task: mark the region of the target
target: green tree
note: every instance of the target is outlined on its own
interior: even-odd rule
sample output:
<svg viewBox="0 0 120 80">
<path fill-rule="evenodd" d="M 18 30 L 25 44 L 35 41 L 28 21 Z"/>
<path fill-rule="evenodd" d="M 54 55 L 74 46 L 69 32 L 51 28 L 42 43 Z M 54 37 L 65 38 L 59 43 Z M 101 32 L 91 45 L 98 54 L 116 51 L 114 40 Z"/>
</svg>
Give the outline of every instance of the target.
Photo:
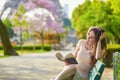
<svg viewBox="0 0 120 80">
<path fill-rule="evenodd" d="M 111 30 L 111 34 L 114 36 L 114 40 L 118 43 L 120 43 L 120 37 L 119 33 L 120 29 L 120 5 L 119 7 L 120 0 L 108 0 L 108 1 L 110 5 L 111 10 L 112 8 L 112 15 L 110 17 L 110 27 L 108 28 L 110 32 Z"/>
<path fill-rule="evenodd" d="M 11 22 L 14 27 L 15 28 L 19 28 L 20 35 L 19 33 L 20 37 L 21 43 L 23 43 L 23 39 L 22 38 L 24 29 L 25 29 L 27 25 L 28 27 L 28 24 L 26 20 L 24 15 L 26 11 L 23 5 L 21 4 L 20 4 L 17 9 L 12 16 L 11 21 Z M 21 45 L 22 47 L 22 44 Z"/>
<path fill-rule="evenodd" d="M 72 19 L 71 18 L 72 24 L 74 28 L 78 34 L 82 34 L 82 37 L 85 37 L 85 34 L 88 28 L 92 26 L 99 26 L 105 29 L 107 34 L 107 38 L 110 42 L 111 39 L 113 43 L 114 40 L 119 43 L 119 38 L 120 40 L 118 33 L 120 30 L 119 23 L 120 25 L 119 21 L 120 21 L 119 15 L 116 14 L 116 12 L 117 10 L 114 11 L 114 13 L 112 12 L 113 8 L 111 8 L 111 3 L 108 1 L 104 2 L 106 1 L 102 1 L 94 0 L 91 2 L 90 0 L 86 0 L 83 4 L 78 6 L 73 12 Z"/>
<path fill-rule="evenodd" d="M 9 18 L 5 18 L 7 19 L 3 20 L 3 24 L 4 24 L 7 30 L 9 37 L 12 38 L 14 34 L 12 27 L 12 26 L 11 22 Z"/>
<path fill-rule="evenodd" d="M 72 23 L 73 28 L 74 28 L 78 35 L 79 34 L 84 35 L 85 34 L 87 29 L 85 28 L 90 26 L 87 24 L 90 24 L 86 22 L 89 22 L 89 18 L 90 10 L 88 9 L 91 9 L 91 2 L 89 1 L 85 1 L 83 4 L 78 6 L 73 12 L 71 21 Z M 88 13 L 88 11 L 89 11 L 89 12 Z"/>
</svg>

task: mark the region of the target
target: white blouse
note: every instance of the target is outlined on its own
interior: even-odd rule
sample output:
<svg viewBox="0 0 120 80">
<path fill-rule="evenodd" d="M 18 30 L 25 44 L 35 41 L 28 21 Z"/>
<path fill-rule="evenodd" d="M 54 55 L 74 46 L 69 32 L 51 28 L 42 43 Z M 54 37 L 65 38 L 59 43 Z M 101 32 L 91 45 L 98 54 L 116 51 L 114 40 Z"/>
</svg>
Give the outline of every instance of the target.
<svg viewBox="0 0 120 80">
<path fill-rule="evenodd" d="M 90 61 L 91 63 L 91 58 L 90 51 L 85 48 L 85 41 L 86 40 L 83 39 L 79 40 L 79 41 L 77 45 L 78 48 L 80 48 L 79 53 L 78 51 L 76 59 L 78 62 L 78 64 L 76 65 L 78 73 L 83 77 L 86 77 L 84 78 L 88 77 L 88 74 L 91 68 Z"/>
</svg>

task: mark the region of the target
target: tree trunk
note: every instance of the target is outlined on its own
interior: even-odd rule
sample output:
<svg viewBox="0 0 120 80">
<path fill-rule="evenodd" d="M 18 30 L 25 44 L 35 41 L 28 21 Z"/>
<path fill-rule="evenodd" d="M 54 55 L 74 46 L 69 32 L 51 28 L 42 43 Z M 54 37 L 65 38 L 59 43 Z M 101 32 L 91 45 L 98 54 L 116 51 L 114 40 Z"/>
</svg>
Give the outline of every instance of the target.
<svg viewBox="0 0 120 80">
<path fill-rule="evenodd" d="M 41 37 L 41 49 L 44 49 L 44 37 L 43 33 L 44 32 L 40 33 Z"/>
<path fill-rule="evenodd" d="M 13 48 L 10 42 L 8 34 L 6 28 L 0 19 L 0 34 L 1 40 L 3 45 L 4 55 L 18 55 L 14 49 Z"/>
</svg>

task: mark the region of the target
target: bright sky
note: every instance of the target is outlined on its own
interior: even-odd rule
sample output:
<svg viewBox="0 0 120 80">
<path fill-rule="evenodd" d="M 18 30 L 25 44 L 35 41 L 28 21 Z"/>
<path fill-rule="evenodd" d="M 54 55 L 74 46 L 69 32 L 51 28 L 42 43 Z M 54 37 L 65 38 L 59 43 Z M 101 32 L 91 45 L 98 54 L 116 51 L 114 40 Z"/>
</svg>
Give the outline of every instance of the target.
<svg viewBox="0 0 120 80">
<path fill-rule="evenodd" d="M 59 0 L 61 4 L 62 8 L 64 5 L 64 4 L 68 4 L 69 8 L 69 16 L 67 17 L 71 18 L 73 9 L 75 9 L 78 5 L 83 3 L 85 0 Z"/>
<path fill-rule="evenodd" d="M 1 12 L 2 8 L 7 0 L 0 0 L 0 13 L 1 15 Z M 0 16 L 0 17 L 1 17 L 2 16 Z"/>
<path fill-rule="evenodd" d="M 7 0 L 0 0 L 0 10 L 1 10 L 3 6 L 6 1 Z"/>
</svg>

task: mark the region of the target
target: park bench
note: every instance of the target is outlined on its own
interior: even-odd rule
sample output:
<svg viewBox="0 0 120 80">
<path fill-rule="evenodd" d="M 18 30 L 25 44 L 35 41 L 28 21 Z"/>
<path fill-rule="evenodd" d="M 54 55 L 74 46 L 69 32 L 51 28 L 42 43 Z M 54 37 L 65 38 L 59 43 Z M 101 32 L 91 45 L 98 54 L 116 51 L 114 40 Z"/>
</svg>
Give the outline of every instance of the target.
<svg viewBox="0 0 120 80">
<path fill-rule="evenodd" d="M 105 64 L 102 62 L 98 60 L 95 65 L 90 72 L 89 76 L 89 80 L 100 80 L 100 79 L 105 67 Z"/>
</svg>

